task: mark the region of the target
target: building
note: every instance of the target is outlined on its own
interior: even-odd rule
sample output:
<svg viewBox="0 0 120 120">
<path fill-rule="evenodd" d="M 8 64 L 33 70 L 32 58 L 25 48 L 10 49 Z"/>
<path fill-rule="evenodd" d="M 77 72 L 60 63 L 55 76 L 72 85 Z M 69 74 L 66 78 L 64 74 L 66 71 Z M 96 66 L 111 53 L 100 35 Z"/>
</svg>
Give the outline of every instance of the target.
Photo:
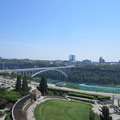
<svg viewBox="0 0 120 120">
<path fill-rule="evenodd" d="M 76 60 L 75 65 L 78 66 L 82 65 L 82 62 L 81 61 L 77 61 Z"/>
<path fill-rule="evenodd" d="M 63 63 L 63 65 L 67 66 L 72 65 L 70 61 L 65 60 L 61 63 Z"/>
<path fill-rule="evenodd" d="M 38 90 L 33 90 L 31 93 L 33 97 L 37 99 L 41 97 L 41 92 Z"/>
<path fill-rule="evenodd" d="M 69 55 L 69 61 L 71 62 L 75 62 L 76 56 L 74 55 Z"/>
<path fill-rule="evenodd" d="M 84 59 L 82 63 L 85 65 L 90 65 L 91 64 L 91 60 L 86 59 L 85 61 Z"/>
<path fill-rule="evenodd" d="M 105 61 L 101 56 L 99 59 L 99 64 L 104 64 L 105 62 Z"/>
</svg>

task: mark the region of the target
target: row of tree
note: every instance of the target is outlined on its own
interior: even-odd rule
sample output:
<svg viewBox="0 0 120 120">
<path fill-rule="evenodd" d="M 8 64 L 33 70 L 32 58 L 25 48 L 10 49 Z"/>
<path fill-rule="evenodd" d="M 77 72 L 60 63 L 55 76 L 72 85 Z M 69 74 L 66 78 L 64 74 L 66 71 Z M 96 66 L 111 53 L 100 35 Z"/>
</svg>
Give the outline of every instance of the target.
<svg viewBox="0 0 120 120">
<path fill-rule="evenodd" d="M 24 95 L 28 94 L 29 90 L 27 79 L 27 76 L 21 77 L 23 76 L 18 75 L 17 77 L 16 86 L 16 91 L 22 93 L 20 94 Z"/>
<path fill-rule="evenodd" d="M 22 93 L 20 94 L 25 95 L 29 93 L 29 89 L 27 79 L 28 81 L 28 77 L 26 76 L 23 77 L 19 75 L 17 76 L 16 87 L 16 91 Z M 38 90 L 40 90 L 43 96 L 44 95 L 47 93 L 48 89 L 47 82 L 45 77 L 41 77 L 41 79 L 40 83 L 38 87 Z"/>
</svg>

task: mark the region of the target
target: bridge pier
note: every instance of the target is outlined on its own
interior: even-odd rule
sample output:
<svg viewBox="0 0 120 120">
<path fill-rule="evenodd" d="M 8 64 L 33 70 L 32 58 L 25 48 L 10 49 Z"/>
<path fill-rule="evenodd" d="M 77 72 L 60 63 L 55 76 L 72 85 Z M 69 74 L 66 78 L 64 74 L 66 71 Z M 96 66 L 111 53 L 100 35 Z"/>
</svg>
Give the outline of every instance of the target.
<svg viewBox="0 0 120 120">
<path fill-rule="evenodd" d="M 20 71 L 20 75 L 24 76 L 24 71 Z"/>
</svg>

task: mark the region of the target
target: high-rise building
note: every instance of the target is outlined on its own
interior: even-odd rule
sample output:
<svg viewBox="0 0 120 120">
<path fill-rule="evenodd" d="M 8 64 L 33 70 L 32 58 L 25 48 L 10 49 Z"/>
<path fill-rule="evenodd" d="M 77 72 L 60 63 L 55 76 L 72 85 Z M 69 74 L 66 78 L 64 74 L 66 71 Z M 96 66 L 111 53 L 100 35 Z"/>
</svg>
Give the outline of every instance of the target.
<svg viewBox="0 0 120 120">
<path fill-rule="evenodd" d="M 69 61 L 74 62 L 75 62 L 75 60 L 76 56 L 74 55 L 69 55 Z"/>
<path fill-rule="evenodd" d="M 105 61 L 101 56 L 99 59 L 99 63 L 102 64 L 106 63 L 105 62 Z"/>
</svg>

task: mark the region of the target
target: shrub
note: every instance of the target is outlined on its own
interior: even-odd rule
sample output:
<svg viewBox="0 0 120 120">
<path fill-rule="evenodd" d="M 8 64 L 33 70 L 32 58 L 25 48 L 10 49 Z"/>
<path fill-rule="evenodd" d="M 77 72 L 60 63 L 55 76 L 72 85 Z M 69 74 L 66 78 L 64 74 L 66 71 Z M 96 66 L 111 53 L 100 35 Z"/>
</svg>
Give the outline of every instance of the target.
<svg viewBox="0 0 120 120">
<path fill-rule="evenodd" d="M 90 99 L 94 99 L 94 96 L 84 94 L 74 93 L 68 93 L 69 96 L 79 97 L 84 98 Z"/>
<path fill-rule="evenodd" d="M 110 100 L 110 97 L 108 96 L 98 96 L 98 100 Z"/>
</svg>

